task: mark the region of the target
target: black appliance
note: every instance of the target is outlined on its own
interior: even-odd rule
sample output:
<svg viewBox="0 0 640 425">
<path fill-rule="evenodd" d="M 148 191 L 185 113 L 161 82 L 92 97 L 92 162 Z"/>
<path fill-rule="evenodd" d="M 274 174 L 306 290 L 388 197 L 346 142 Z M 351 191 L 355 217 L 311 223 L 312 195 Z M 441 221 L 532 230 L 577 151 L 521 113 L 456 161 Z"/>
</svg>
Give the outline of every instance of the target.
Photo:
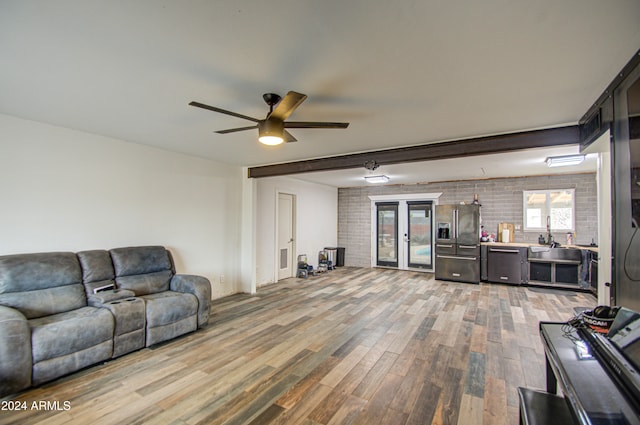
<svg viewBox="0 0 640 425">
<path fill-rule="evenodd" d="M 487 263 L 487 273 L 486 280 L 491 282 L 520 285 L 526 283 L 528 274 L 527 247 L 517 247 L 489 246 L 485 254 Z M 484 256 L 481 259 L 485 260 Z"/>
<path fill-rule="evenodd" d="M 436 205 L 436 212 L 435 277 L 442 280 L 449 280 L 472 283 L 479 283 L 480 279 L 480 207 L 476 205 Z"/>
<path fill-rule="evenodd" d="M 546 370 L 547 395 L 556 393 L 558 386 L 564 394 L 564 400 L 576 423 L 581 424 L 617 425 L 621 424 L 636 425 L 640 424 L 640 314 L 628 309 L 620 308 L 607 334 L 596 332 L 585 326 L 581 320 L 573 320 L 567 323 L 540 322 L 540 333 L 545 352 L 547 371 Z M 521 405 L 521 410 L 528 407 Z"/>
</svg>

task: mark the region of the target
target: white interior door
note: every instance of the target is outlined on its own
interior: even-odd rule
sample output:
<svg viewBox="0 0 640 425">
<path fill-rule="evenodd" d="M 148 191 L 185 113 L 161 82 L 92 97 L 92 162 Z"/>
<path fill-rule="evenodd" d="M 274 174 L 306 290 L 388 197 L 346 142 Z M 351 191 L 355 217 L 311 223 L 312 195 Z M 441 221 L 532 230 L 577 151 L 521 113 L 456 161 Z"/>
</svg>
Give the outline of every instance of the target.
<svg viewBox="0 0 640 425">
<path fill-rule="evenodd" d="M 278 280 L 285 279 L 293 276 L 294 270 L 294 233 L 295 211 L 295 199 L 293 194 L 279 193 L 278 198 L 277 252 L 277 258 Z"/>
</svg>

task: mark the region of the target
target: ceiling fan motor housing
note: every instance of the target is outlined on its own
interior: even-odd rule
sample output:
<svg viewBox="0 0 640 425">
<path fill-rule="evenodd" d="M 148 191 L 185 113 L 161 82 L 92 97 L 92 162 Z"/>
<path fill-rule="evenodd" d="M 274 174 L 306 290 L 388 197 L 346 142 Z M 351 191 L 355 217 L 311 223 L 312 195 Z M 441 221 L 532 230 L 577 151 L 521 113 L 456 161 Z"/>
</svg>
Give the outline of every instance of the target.
<svg viewBox="0 0 640 425">
<path fill-rule="evenodd" d="M 260 136 L 282 136 L 284 129 L 284 122 L 277 119 L 272 118 L 259 122 L 258 125 Z"/>
<path fill-rule="evenodd" d="M 273 93 L 267 93 L 263 94 L 263 99 L 267 105 L 271 106 L 271 110 L 273 109 L 272 107 L 278 103 L 281 99 L 281 98 L 282 97 L 277 94 Z"/>
</svg>

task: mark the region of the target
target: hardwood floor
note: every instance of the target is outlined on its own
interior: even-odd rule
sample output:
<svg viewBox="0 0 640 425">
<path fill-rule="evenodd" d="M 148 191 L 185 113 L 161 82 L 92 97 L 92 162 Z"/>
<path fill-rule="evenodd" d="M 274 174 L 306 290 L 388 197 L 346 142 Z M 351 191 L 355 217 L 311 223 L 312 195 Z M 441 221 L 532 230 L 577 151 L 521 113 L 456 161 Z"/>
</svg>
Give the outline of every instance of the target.
<svg viewBox="0 0 640 425">
<path fill-rule="evenodd" d="M 290 279 L 260 289 L 256 296 L 241 294 L 214 301 L 209 327 L 161 345 L 142 350 L 74 374 L 4 400 L 25 402 L 26 411 L 0 411 L 0 424 L 223 424 L 386 424 L 518 424 L 517 386 L 545 388 L 544 356 L 537 328 L 539 320 L 565 321 L 574 315 L 573 307 L 592 307 L 597 302 L 592 295 L 489 284 L 475 285 L 434 280 L 432 274 L 378 269 L 341 268 L 309 279 Z M 39 401 L 51 402 L 40 407 Z"/>
</svg>

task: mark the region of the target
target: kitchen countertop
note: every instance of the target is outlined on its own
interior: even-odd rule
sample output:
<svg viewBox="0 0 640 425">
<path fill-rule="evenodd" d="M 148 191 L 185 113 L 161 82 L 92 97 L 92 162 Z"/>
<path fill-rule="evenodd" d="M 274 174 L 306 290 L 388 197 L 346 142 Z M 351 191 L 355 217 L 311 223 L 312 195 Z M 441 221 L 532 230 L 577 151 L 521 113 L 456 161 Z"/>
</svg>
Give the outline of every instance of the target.
<svg viewBox="0 0 640 425">
<path fill-rule="evenodd" d="M 508 242 L 510 243 L 502 242 L 481 242 L 481 245 L 491 246 L 516 247 L 548 247 L 548 245 L 543 245 L 534 243 L 520 242 Z M 598 252 L 598 247 L 573 245 L 560 244 L 559 248 L 573 248 L 583 250 L 589 250 L 594 252 Z"/>
</svg>

